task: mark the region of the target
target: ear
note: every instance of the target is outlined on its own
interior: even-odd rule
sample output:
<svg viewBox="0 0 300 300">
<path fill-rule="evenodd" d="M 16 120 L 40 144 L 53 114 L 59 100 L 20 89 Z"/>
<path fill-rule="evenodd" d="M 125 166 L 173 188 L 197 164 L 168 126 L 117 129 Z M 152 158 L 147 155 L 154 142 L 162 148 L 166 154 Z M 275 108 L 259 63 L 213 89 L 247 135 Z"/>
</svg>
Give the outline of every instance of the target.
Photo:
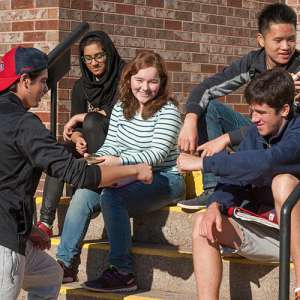
<svg viewBox="0 0 300 300">
<path fill-rule="evenodd" d="M 290 112 L 291 108 L 289 104 L 284 104 L 281 110 L 280 111 L 280 115 L 285 118 L 287 117 Z"/>
<path fill-rule="evenodd" d="M 24 88 L 28 89 L 30 84 L 31 80 L 27 74 L 22 74 L 20 78 L 19 84 Z"/>
<path fill-rule="evenodd" d="M 258 33 L 256 38 L 257 40 L 258 45 L 262 48 L 264 48 L 265 44 L 263 35 L 260 33 Z"/>
</svg>

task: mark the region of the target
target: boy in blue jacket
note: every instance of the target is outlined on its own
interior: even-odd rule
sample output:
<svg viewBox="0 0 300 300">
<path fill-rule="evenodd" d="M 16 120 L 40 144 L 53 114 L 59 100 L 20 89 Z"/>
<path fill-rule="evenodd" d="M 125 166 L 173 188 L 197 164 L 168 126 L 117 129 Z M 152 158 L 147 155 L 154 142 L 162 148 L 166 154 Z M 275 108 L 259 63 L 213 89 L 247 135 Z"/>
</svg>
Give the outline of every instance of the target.
<svg viewBox="0 0 300 300">
<path fill-rule="evenodd" d="M 295 87 L 291 75 L 286 71 L 280 68 L 275 68 L 256 77 L 245 89 L 245 98 L 250 107 L 252 121 L 253 125 L 249 129 L 237 152 L 233 154 L 222 152 L 209 157 L 200 157 L 182 153 L 178 159 L 178 168 L 183 171 L 202 170 L 221 177 L 215 191 L 209 198 L 207 210 L 198 214 L 193 228 L 193 255 L 199 300 L 205 299 L 214 300 L 219 299 L 219 290 L 222 277 L 222 261 L 220 256 L 219 245 L 235 248 L 238 254 L 249 259 L 265 261 L 279 261 L 279 232 L 275 229 L 271 229 L 263 225 L 255 225 L 250 222 L 234 219 L 227 216 L 228 208 L 241 205 L 243 201 L 248 200 L 255 207 L 274 204 L 278 220 L 282 205 L 299 182 L 300 176 L 300 118 L 293 116 L 292 106 L 295 94 Z M 294 208 L 292 215 L 291 230 L 291 253 L 295 265 L 296 293 L 300 284 L 300 204 L 298 203 Z M 300 294 L 295 299 L 300 300 Z"/>
</svg>

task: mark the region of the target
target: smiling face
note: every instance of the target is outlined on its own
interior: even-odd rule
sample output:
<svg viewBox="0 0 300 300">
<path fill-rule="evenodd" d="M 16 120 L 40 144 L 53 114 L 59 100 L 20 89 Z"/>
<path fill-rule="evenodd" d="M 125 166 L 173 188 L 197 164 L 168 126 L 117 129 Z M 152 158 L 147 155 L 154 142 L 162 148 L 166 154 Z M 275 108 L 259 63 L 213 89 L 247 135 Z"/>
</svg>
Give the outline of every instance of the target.
<svg viewBox="0 0 300 300">
<path fill-rule="evenodd" d="M 280 24 L 271 23 L 268 30 L 266 30 L 263 34 L 259 33 L 257 39 L 260 46 L 265 48 L 266 54 L 266 63 L 268 68 L 270 69 L 276 66 L 284 65 L 288 63 L 295 51 L 296 43 L 296 30 L 293 24 L 278 23 Z"/>
<path fill-rule="evenodd" d="M 83 59 L 85 63 L 87 68 L 91 71 L 93 75 L 97 77 L 101 77 L 105 72 L 106 68 L 106 59 L 107 59 L 103 48 L 102 47 L 99 43 L 94 42 L 84 47 L 83 54 Z"/>
<path fill-rule="evenodd" d="M 141 111 L 146 103 L 156 97 L 159 91 L 160 87 L 160 78 L 157 69 L 154 67 L 149 67 L 147 68 L 141 69 L 134 75 L 132 75 L 130 80 L 131 88 L 132 92 L 134 96 L 138 101 L 140 105 L 140 111 Z"/>
<path fill-rule="evenodd" d="M 252 121 L 256 126 L 260 135 L 263 136 L 273 136 L 277 135 L 280 130 L 284 125 L 290 110 L 289 104 L 285 104 L 278 112 L 273 108 L 266 104 L 261 104 L 253 103 L 250 105 L 250 109 Z"/>
</svg>

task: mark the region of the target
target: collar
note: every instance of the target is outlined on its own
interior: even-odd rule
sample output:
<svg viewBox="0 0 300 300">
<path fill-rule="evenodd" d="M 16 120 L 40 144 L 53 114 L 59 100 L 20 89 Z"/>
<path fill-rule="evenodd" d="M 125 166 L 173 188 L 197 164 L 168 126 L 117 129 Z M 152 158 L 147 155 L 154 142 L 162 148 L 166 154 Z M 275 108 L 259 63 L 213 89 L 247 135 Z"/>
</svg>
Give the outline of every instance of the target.
<svg viewBox="0 0 300 300">
<path fill-rule="evenodd" d="M 27 107 L 26 109 L 22 102 L 20 98 L 14 93 L 10 91 L 9 91 L 5 93 L 0 96 L 2 99 L 2 97 L 15 104 L 20 108 L 23 108 L 24 111 L 28 111 Z"/>
</svg>

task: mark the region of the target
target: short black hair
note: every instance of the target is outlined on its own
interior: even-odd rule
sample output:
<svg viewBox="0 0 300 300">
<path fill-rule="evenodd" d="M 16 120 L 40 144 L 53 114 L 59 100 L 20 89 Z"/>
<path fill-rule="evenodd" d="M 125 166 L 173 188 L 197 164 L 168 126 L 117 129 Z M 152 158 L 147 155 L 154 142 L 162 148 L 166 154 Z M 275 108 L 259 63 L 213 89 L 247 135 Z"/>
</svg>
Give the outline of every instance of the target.
<svg viewBox="0 0 300 300">
<path fill-rule="evenodd" d="M 26 73 L 26 75 L 32 80 L 30 81 L 35 81 L 41 74 L 45 69 L 41 70 L 40 70 Z M 5 90 L 4 93 L 8 92 L 9 91 L 16 92 L 17 88 L 17 84 L 19 83 L 20 79 L 17 80 L 17 81 L 13 83 L 10 87 Z"/>
<path fill-rule="evenodd" d="M 281 110 L 286 103 L 292 108 L 293 103 L 295 94 L 295 87 L 294 82 L 291 75 L 287 71 L 280 67 L 276 67 L 261 74 L 252 80 L 247 86 L 245 90 L 244 95 L 246 102 L 250 105 L 254 103 L 261 104 L 266 104 L 275 109 L 276 113 Z"/>
<path fill-rule="evenodd" d="M 270 28 L 270 24 L 272 23 L 279 24 L 292 24 L 296 29 L 297 23 L 297 16 L 295 12 L 292 8 L 285 4 L 280 3 L 276 3 L 267 6 L 263 8 L 258 17 L 258 29 L 259 33 L 263 34 Z"/>
</svg>

